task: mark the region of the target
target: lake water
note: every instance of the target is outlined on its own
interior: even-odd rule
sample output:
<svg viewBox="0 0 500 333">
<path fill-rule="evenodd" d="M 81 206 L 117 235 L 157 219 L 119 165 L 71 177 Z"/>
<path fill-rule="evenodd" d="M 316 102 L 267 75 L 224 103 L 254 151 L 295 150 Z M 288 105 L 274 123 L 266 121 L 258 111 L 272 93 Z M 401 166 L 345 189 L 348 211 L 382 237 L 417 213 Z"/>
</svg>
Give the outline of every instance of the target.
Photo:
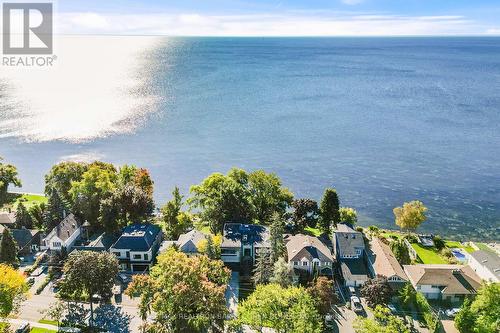
<svg viewBox="0 0 500 333">
<path fill-rule="evenodd" d="M 19 167 L 26 191 L 39 192 L 43 190 L 43 176 L 52 164 L 65 159 L 82 160 L 101 159 L 115 163 L 130 163 L 149 168 L 155 180 L 157 201 L 162 204 L 176 184 L 186 193 L 189 187 L 215 171 L 225 172 L 234 166 L 250 170 L 260 168 L 277 173 L 296 196 L 319 199 L 325 187 L 334 186 L 340 192 L 341 204 L 358 209 L 361 224 L 394 227 L 392 208 L 405 201 L 420 199 L 429 209 L 429 219 L 420 230 L 463 238 L 500 239 L 500 38 L 158 38 L 150 41 L 140 37 L 66 37 L 59 43 L 61 64 L 57 75 L 49 71 L 16 73 L 0 70 L 0 154 Z"/>
</svg>

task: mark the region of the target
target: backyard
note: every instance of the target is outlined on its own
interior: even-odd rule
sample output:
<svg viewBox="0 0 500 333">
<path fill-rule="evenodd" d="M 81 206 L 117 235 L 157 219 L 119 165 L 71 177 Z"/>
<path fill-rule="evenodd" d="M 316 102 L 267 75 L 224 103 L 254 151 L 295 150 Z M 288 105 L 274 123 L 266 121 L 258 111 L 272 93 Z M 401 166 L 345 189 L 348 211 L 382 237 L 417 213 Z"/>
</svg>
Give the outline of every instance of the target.
<svg viewBox="0 0 500 333">
<path fill-rule="evenodd" d="M 22 202 L 26 208 L 30 208 L 32 206 L 36 204 L 43 203 L 47 203 L 47 198 L 44 196 L 39 194 L 19 193 L 8 193 L 7 198 L 7 202 L 0 206 L 0 210 L 6 210 L 10 208 L 14 211 L 16 210 L 19 203 Z"/>
</svg>

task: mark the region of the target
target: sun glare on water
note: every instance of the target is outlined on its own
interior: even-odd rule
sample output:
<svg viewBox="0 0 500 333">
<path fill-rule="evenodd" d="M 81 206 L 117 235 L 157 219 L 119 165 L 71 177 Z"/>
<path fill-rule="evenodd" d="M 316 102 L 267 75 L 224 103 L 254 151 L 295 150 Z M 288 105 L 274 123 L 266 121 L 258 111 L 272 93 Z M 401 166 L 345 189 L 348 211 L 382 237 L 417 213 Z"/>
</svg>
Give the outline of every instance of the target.
<svg viewBox="0 0 500 333">
<path fill-rule="evenodd" d="M 44 141 L 61 140 L 75 142 L 85 141 L 114 134 L 131 132 L 138 127 L 147 115 L 155 111 L 158 99 L 149 88 L 153 69 L 148 58 L 152 50 L 159 46 L 160 40 L 154 37 L 66 36 L 57 36 L 55 42 L 56 47 L 54 51 L 57 57 L 53 68 L 18 67 L 0 66 L 0 138 L 16 137 L 26 141 L 40 142 Z"/>
</svg>

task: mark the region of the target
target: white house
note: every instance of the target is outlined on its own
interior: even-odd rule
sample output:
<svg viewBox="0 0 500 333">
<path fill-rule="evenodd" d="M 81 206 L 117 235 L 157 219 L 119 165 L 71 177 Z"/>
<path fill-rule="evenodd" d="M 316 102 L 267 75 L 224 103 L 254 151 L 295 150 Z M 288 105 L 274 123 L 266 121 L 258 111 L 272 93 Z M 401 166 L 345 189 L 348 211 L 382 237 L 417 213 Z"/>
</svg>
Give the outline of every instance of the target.
<svg viewBox="0 0 500 333">
<path fill-rule="evenodd" d="M 289 236 L 286 240 L 286 245 L 289 265 L 296 273 L 305 272 L 312 275 L 315 271 L 323 275 L 333 275 L 333 265 L 334 259 L 329 248 L 318 238 L 306 235 L 299 234 L 294 236 Z"/>
<path fill-rule="evenodd" d="M 403 268 L 410 281 L 416 290 L 424 294 L 427 299 L 440 300 L 447 300 L 453 302 L 463 300 L 465 296 L 476 294 L 481 285 L 481 279 L 473 270 L 470 266 L 456 265 L 420 264 L 418 265 L 404 265 Z"/>
<path fill-rule="evenodd" d="M 40 248 L 43 250 L 60 251 L 64 247 L 69 253 L 72 247 L 81 234 L 81 227 L 79 223 L 75 218 L 74 214 L 70 214 L 64 219 L 55 227 L 52 230 L 47 236 L 42 239 Z"/>
<path fill-rule="evenodd" d="M 346 224 L 339 224 L 334 234 L 333 241 L 334 249 L 336 258 L 340 265 L 340 268 L 345 285 L 354 287 L 361 286 L 368 280 L 368 271 L 366 263 L 366 255 L 363 234 L 354 230 Z"/>
<path fill-rule="evenodd" d="M 162 238 L 162 234 L 161 230 L 158 226 L 151 224 L 134 224 L 126 227 L 117 241 L 110 247 L 109 251 L 114 254 L 119 260 L 121 271 L 138 272 L 144 272 L 149 270 L 158 252 Z"/>
<path fill-rule="evenodd" d="M 469 254 L 469 265 L 479 276 L 482 279 L 489 282 L 500 282 L 500 257 L 495 253 L 487 251 L 480 250 Z"/>
</svg>

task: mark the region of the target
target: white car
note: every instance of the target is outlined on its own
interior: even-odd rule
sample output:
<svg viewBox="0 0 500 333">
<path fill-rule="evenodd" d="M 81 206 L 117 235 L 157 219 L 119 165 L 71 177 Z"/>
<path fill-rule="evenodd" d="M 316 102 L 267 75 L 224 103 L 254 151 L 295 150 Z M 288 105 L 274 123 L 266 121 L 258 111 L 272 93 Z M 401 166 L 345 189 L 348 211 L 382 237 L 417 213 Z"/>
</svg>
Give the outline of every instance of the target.
<svg viewBox="0 0 500 333">
<path fill-rule="evenodd" d="M 453 309 L 449 309 L 445 311 L 446 315 L 451 318 L 453 318 L 457 315 L 460 310 L 460 308 L 451 308 Z"/>
<path fill-rule="evenodd" d="M 395 306 L 391 304 L 387 305 L 387 307 L 393 314 L 397 312 L 397 310 Z"/>
<path fill-rule="evenodd" d="M 363 312 L 363 307 L 360 300 L 357 296 L 351 296 L 351 307 L 354 312 L 357 313 Z"/>
</svg>

